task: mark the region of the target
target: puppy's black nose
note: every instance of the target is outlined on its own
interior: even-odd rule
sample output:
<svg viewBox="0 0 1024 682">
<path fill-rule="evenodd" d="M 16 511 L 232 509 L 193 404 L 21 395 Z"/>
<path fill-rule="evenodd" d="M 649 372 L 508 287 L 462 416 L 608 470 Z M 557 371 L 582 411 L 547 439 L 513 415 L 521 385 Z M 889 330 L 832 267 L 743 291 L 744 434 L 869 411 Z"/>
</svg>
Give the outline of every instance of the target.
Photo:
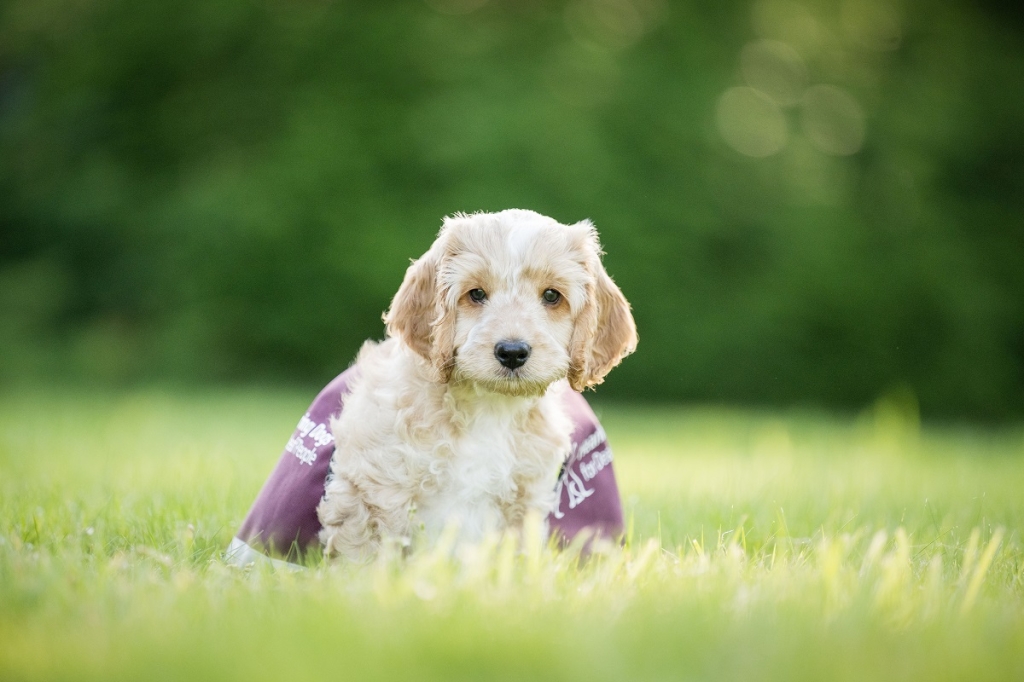
<svg viewBox="0 0 1024 682">
<path fill-rule="evenodd" d="M 515 369 L 525 364 L 531 352 L 531 347 L 526 342 L 515 340 L 504 340 L 496 343 L 494 353 L 499 362 L 504 366 L 510 369 Z"/>
</svg>

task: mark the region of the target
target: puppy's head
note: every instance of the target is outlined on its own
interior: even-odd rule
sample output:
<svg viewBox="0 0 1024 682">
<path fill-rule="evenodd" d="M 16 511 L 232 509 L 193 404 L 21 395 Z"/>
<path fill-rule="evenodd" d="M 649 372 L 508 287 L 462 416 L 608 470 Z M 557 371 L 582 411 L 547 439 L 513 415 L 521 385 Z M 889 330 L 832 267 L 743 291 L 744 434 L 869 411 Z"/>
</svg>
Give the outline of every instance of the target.
<svg viewBox="0 0 1024 682">
<path fill-rule="evenodd" d="M 609 370 L 635 349 L 637 336 L 629 305 L 600 262 L 601 250 L 594 227 L 588 220 L 568 226 L 530 211 L 510 210 L 492 214 L 457 215 L 446 219 L 432 249 L 410 266 L 385 318 L 390 336 L 396 336 L 435 367 L 439 381 L 472 382 L 494 392 L 510 395 L 539 395 L 553 382 L 566 377 L 577 392 L 600 383 Z"/>
</svg>

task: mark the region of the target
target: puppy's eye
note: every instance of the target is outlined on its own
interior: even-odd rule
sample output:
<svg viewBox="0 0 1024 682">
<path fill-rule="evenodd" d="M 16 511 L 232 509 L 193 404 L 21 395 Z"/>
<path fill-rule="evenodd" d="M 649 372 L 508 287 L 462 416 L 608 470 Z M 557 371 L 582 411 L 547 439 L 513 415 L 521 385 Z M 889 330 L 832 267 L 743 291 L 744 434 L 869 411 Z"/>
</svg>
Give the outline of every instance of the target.
<svg viewBox="0 0 1024 682">
<path fill-rule="evenodd" d="M 549 288 L 544 291 L 542 295 L 542 299 L 547 303 L 553 305 L 558 303 L 561 299 L 561 295 L 558 291 Z"/>
<path fill-rule="evenodd" d="M 472 301 L 480 303 L 484 301 L 487 297 L 486 292 L 482 289 L 477 288 L 469 291 L 468 293 Z"/>
</svg>

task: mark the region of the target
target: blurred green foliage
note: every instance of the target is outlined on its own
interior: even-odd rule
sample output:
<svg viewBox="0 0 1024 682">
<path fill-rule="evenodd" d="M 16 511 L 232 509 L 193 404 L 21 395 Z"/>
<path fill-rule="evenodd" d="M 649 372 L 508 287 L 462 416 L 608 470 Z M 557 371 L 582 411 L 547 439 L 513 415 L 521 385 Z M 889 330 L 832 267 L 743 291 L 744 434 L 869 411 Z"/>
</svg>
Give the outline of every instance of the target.
<svg viewBox="0 0 1024 682">
<path fill-rule="evenodd" d="M 380 318 L 409 261 L 428 248 L 443 214 L 528 207 L 567 222 L 590 216 L 601 230 L 610 270 L 633 304 L 642 340 L 637 354 L 610 376 L 605 394 L 638 399 L 817 404 L 854 409 L 888 393 L 916 396 L 926 416 L 1005 418 L 1024 414 L 1024 54 L 1019 9 L 966 3 L 881 0 L 680 3 L 663 0 L 431 0 L 427 2 L 361 3 L 320 0 L 179 0 L 172 2 L 7 0 L 0 13 L 0 381 L 53 377 L 123 382 L 158 379 L 326 381 L 348 363 L 363 339 L 382 335 Z"/>
</svg>

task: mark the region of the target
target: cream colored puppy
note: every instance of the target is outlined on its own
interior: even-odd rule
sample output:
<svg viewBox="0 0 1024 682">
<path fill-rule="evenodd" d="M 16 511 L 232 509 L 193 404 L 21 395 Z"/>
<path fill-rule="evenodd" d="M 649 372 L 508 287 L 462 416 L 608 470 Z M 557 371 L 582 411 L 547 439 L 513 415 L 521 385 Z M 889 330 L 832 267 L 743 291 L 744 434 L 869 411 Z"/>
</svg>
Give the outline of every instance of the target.
<svg viewBox="0 0 1024 682">
<path fill-rule="evenodd" d="M 331 423 L 337 443 L 325 495 L 317 510 L 323 529 L 320 535 L 326 553 L 358 560 L 369 558 L 389 538 L 405 543 L 421 530 L 433 537 L 448 524 L 457 524 L 462 540 L 475 541 L 488 532 L 518 527 L 531 510 L 543 518 L 553 506 L 556 473 L 569 451 L 572 426 L 563 410 L 562 392 L 594 386 L 637 345 L 637 336 L 629 305 L 602 266 L 597 233 L 589 220 L 567 226 L 528 210 L 509 210 L 491 214 L 457 215 L 445 219 L 437 239 L 425 256 L 411 264 L 385 318 L 389 338 L 381 343 L 367 342 L 357 356 L 357 375 L 340 417 Z"/>
</svg>

